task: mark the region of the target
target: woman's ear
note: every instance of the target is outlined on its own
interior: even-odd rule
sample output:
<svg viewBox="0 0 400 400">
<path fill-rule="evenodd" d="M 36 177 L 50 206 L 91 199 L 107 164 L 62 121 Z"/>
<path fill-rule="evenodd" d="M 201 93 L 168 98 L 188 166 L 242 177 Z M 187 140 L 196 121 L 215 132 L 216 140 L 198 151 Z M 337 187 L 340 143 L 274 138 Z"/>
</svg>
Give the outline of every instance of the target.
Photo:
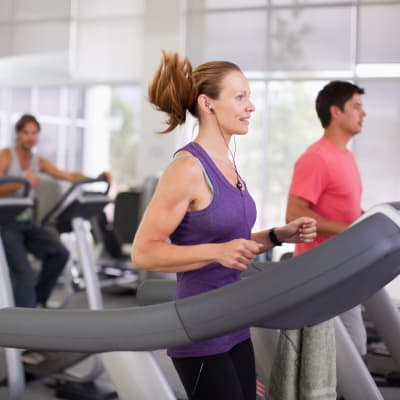
<svg viewBox="0 0 400 400">
<path fill-rule="evenodd" d="M 202 94 L 198 97 L 197 101 L 200 108 L 202 110 L 208 113 L 213 113 L 213 107 L 211 101 L 206 95 Z"/>
</svg>

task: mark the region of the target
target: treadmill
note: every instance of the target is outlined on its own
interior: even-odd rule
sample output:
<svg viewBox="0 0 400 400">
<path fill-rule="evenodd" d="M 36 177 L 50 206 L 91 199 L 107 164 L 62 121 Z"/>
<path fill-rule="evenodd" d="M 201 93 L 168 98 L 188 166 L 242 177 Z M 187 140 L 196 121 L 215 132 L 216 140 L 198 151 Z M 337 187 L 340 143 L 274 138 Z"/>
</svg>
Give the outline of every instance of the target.
<svg viewBox="0 0 400 400">
<path fill-rule="evenodd" d="M 42 219 L 42 225 L 54 225 L 60 233 L 74 233 L 78 252 L 79 264 L 83 274 L 89 308 L 93 310 L 103 310 L 103 303 L 101 288 L 90 242 L 88 238 L 88 222 L 98 215 L 111 200 L 108 195 L 110 184 L 103 178 L 86 178 L 72 184 L 68 191 L 62 196 L 58 202 Z M 152 353 L 148 352 L 135 353 L 126 351 L 101 354 L 96 359 L 91 376 L 93 380 L 101 374 L 104 366 L 115 387 L 118 387 L 118 398 L 128 400 L 132 398 L 132 393 L 136 393 L 138 398 L 156 398 L 160 400 L 175 400 L 175 397 Z M 82 187 L 89 184 L 97 184 L 102 183 L 103 189 L 96 191 L 83 191 Z M 68 396 L 69 392 L 68 385 L 61 393 Z"/>
<path fill-rule="evenodd" d="M 1 177 L 1 182 L 5 184 L 11 183 L 13 184 L 18 183 L 23 185 L 20 198 L 0 197 L 0 225 L 14 221 L 17 216 L 27 209 L 32 209 L 34 205 L 33 200 L 28 197 L 31 189 L 31 185 L 26 179 L 15 177 Z M 4 350 L 5 354 L 7 374 L 9 385 L 9 399 L 17 399 L 21 397 L 25 390 L 25 376 L 20 351 L 14 348 L 8 348 Z M 0 280 L 1 284 L 0 297 L 0 308 L 15 306 L 8 266 L 0 231 Z"/>
<path fill-rule="evenodd" d="M 93 382 L 104 371 L 101 363 L 96 359 L 89 370 L 79 376 L 66 373 L 65 370 L 87 358 L 87 353 L 81 352 L 70 352 L 66 353 L 54 352 L 43 352 L 44 361 L 33 365 L 23 363 L 18 349 L 5 349 L 5 362 L 7 373 L 7 382 L 9 398 L 13 400 L 22 399 L 25 389 L 25 374 L 37 378 L 50 376 L 55 379 L 55 393 L 69 399 L 82 399 L 84 395 L 86 400 L 106 400 L 116 398 L 116 393 L 97 388 Z M 87 183 L 96 183 L 100 179 L 86 179 L 73 184 L 63 197 L 61 202 L 57 203 L 46 217 L 48 222 L 53 215 L 58 214 L 57 223 L 66 230 L 69 216 L 90 216 L 100 210 L 111 199 L 93 195 L 89 196 L 84 193 L 64 207 L 65 200 L 80 186 Z M 19 192 L 19 197 L 0 197 L 0 225 L 14 221 L 19 214 L 29 208 L 34 207 L 34 201 L 29 195 L 31 187 L 28 181 L 22 177 L 0 177 L 0 184 L 15 183 L 21 183 L 24 187 Z M 14 306 L 12 290 L 7 261 L 0 235 L 0 279 L 4 287 L 0 290 L 0 308 Z M 83 205 L 79 210 L 78 203 L 82 201 Z M 107 182 L 107 192 L 109 186 Z"/>
<path fill-rule="evenodd" d="M 348 229 L 312 250 L 297 257 L 277 263 L 269 268 L 240 281 L 212 291 L 188 298 L 152 305 L 122 309 L 89 311 L 83 310 L 38 310 L 7 308 L 0 310 L 0 345 L 11 347 L 26 347 L 41 350 L 81 351 L 91 353 L 131 350 L 144 351 L 159 349 L 193 342 L 217 336 L 243 327 L 254 326 L 276 329 L 295 329 L 320 323 L 336 316 L 368 299 L 400 273 L 400 203 L 389 203 L 373 208 Z M 363 373 L 356 360 L 360 358 L 350 350 L 346 355 L 351 372 L 338 377 L 342 394 L 349 400 L 374 400 L 382 398 L 371 377 Z M 351 340 L 343 334 L 345 344 Z"/>
</svg>

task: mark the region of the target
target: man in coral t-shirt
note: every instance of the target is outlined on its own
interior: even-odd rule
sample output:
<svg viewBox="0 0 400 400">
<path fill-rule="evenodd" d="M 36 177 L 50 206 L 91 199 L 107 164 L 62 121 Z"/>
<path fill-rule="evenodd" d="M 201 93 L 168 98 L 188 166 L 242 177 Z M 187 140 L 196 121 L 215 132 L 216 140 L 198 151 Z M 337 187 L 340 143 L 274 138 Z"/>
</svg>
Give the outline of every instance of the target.
<svg viewBox="0 0 400 400">
<path fill-rule="evenodd" d="M 286 216 L 286 220 L 292 220 L 302 215 L 313 217 L 317 222 L 317 238 L 313 243 L 296 245 L 295 255 L 301 254 L 327 240 L 332 236 L 343 231 L 362 214 L 361 201 L 362 187 L 360 175 L 352 152 L 347 149 L 347 145 L 352 138 L 361 131 L 363 120 L 366 114 L 363 108 L 361 95 L 365 93 L 362 88 L 345 81 L 333 81 L 326 85 L 319 93 L 316 100 L 316 110 L 324 130 L 322 138 L 310 146 L 296 162 L 289 193 Z M 361 313 L 361 307 L 358 306 L 341 315 L 342 320 L 361 356 L 366 356 L 366 334 Z"/>
</svg>

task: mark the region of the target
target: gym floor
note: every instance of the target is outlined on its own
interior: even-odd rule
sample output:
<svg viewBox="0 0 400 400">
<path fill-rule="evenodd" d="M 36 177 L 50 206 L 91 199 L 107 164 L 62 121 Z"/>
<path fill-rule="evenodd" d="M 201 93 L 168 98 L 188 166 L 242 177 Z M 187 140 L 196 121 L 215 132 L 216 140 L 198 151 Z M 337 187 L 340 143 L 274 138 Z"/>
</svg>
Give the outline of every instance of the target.
<svg viewBox="0 0 400 400">
<path fill-rule="evenodd" d="M 132 291 L 118 288 L 107 288 L 103 290 L 104 298 L 104 303 L 106 308 L 117 308 L 135 306 L 136 302 Z M 159 350 L 154 353 L 173 391 L 176 395 L 177 399 L 182 400 L 186 399 L 185 393 L 177 375 L 169 359 L 163 350 Z M 46 381 L 35 380 L 27 383 L 26 400 L 46 400 L 55 399 L 54 390 L 46 385 Z M 68 301 L 67 308 L 87 308 L 85 293 L 81 292 L 73 295 Z M 380 389 L 385 400 L 398 400 L 400 397 L 400 388 L 385 387 Z M 99 386 L 112 390 L 113 388 L 112 384 L 105 373 L 97 381 Z M 74 369 L 75 371 L 84 370 L 90 361 L 86 360 Z M 0 386 L 0 399 L 7 399 L 7 389 Z M 56 292 L 54 298 L 62 294 Z"/>
</svg>

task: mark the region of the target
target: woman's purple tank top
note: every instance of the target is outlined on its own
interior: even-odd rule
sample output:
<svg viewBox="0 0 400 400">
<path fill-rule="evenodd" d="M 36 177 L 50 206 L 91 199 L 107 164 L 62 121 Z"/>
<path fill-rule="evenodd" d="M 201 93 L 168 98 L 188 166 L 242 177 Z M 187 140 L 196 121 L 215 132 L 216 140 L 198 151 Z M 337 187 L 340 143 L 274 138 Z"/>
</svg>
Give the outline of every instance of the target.
<svg viewBox="0 0 400 400">
<path fill-rule="evenodd" d="M 256 209 L 255 204 L 246 187 L 243 191 L 232 185 L 225 177 L 205 151 L 198 143 L 192 142 L 181 149 L 189 152 L 200 161 L 212 185 L 213 197 L 210 204 L 202 210 L 187 212 L 176 230 L 171 234 L 170 239 L 172 243 L 180 245 L 191 245 L 209 243 L 222 243 L 239 238 L 250 239 L 251 233 L 256 217 Z M 177 273 L 177 286 L 175 299 L 188 297 L 218 288 L 240 280 L 240 271 L 225 267 L 215 262 L 196 270 L 185 272 Z M 249 329 L 243 329 L 226 335 L 195 343 L 168 349 L 168 355 L 172 357 L 195 357 L 222 353 L 228 351 L 237 344 L 249 338 Z"/>
</svg>

